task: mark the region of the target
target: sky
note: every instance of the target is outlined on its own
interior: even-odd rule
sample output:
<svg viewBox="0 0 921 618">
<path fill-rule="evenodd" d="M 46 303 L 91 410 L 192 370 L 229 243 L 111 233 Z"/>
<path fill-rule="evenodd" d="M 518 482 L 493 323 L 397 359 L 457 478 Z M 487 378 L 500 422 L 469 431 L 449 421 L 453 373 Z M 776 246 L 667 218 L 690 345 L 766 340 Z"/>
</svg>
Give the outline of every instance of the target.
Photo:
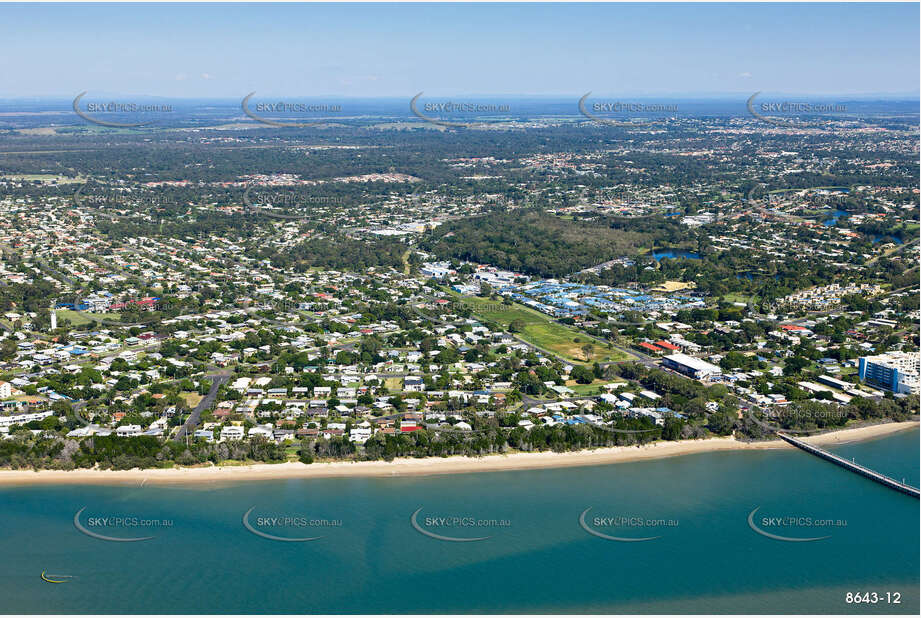
<svg viewBox="0 0 921 618">
<path fill-rule="evenodd" d="M 573 95 L 690 96 L 763 92 L 808 95 L 907 95 L 917 99 L 919 91 L 919 4 L 818 4 L 256 4 L 0 4 L 0 98 L 76 96 L 80 92 L 158 96 L 174 98 L 239 98 L 255 90 L 261 96 L 406 97 L 425 90 L 426 95 Z"/>
</svg>

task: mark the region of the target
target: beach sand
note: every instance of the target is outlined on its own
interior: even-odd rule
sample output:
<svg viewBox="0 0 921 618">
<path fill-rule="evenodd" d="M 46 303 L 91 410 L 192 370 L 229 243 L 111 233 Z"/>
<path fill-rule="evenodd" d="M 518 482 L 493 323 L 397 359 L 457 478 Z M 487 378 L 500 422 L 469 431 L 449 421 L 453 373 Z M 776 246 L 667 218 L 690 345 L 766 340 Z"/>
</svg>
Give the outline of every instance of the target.
<svg viewBox="0 0 921 618">
<path fill-rule="evenodd" d="M 444 458 L 404 458 L 388 461 L 314 463 L 309 465 L 298 463 L 238 465 L 234 466 L 178 467 L 166 469 L 137 469 L 121 471 L 86 469 L 68 471 L 50 470 L 0 470 L 0 486 L 47 484 L 182 484 L 360 476 L 377 477 L 431 475 L 600 465 L 662 458 L 707 452 L 761 449 L 794 449 L 780 440 L 762 442 L 745 442 L 728 437 L 672 442 L 662 441 L 639 447 L 614 447 L 563 453 L 517 453 L 506 455 L 491 455 L 478 458 L 459 456 Z M 807 438 L 809 442 L 818 445 L 833 445 L 868 439 L 918 427 L 918 421 L 895 422 L 835 431 Z"/>
</svg>

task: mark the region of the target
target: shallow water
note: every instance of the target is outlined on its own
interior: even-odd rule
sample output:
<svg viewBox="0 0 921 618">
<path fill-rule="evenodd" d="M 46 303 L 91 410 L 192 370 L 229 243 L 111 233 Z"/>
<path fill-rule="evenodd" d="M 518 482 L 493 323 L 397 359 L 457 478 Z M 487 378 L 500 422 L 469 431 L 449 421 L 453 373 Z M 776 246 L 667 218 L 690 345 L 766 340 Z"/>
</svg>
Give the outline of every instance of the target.
<svg viewBox="0 0 921 618">
<path fill-rule="evenodd" d="M 0 489 L 1 596 L 6 613 L 436 613 L 495 612 L 668 613 L 918 613 L 918 501 L 799 451 L 765 450 L 698 454 L 660 460 L 591 467 L 419 477 L 294 480 L 217 485 L 120 487 L 50 486 Z M 870 441 L 836 446 L 836 452 L 918 486 L 918 431 L 914 430 Z M 109 542 L 85 535 L 74 526 L 74 514 L 86 507 L 77 521 L 89 532 L 122 538 L 153 536 L 149 541 Z M 820 541 L 783 542 L 756 533 L 748 524 L 749 513 L 760 507 L 753 520 L 761 530 L 792 538 L 829 537 Z M 173 525 L 106 525 L 97 518 L 116 517 L 169 521 Z M 878 592 L 884 600 L 874 605 L 847 604 L 847 592 Z M 258 532 L 286 538 L 323 537 L 313 541 L 283 542 L 256 535 L 243 526 L 243 515 L 252 508 L 248 522 Z M 591 534 L 580 525 L 579 517 L 587 508 L 585 527 L 609 536 L 657 539 L 634 542 L 614 541 Z M 269 519 L 284 517 L 328 520 L 281 525 Z M 70 575 L 62 585 L 41 581 L 42 570 L 53 576 Z M 443 541 L 423 532 L 458 538 L 489 538 L 470 542 Z M 804 517 L 835 520 L 836 526 L 804 524 Z M 793 516 L 797 524 L 772 525 L 770 517 Z M 898 606 L 884 601 L 886 591 L 902 594 Z M 487 520 L 445 525 L 436 518 Z M 618 526 L 604 520 L 625 516 Z"/>
</svg>

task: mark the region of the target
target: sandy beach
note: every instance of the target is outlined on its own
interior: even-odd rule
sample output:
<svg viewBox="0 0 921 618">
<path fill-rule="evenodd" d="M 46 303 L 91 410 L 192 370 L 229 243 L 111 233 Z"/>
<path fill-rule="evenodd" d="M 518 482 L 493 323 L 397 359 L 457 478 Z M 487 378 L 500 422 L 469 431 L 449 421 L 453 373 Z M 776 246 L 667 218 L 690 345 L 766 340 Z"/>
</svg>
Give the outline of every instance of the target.
<svg viewBox="0 0 921 618">
<path fill-rule="evenodd" d="M 360 476 L 373 477 L 432 475 L 601 465 L 662 458 L 709 452 L 761 449 L 794 449 L 780 440 L 764 442 L 745 442 L 727 437 L 673 442 L 658 442 L 645 446 L 615 447 L 564 453 L 518 453 L 507 455 L 493 455 L 476 458 L 462 456 L 443 458 L 402 458 L 391 461 L 313 463 L 309 465 L 295 463 L 153 469 L 137 469 L 120 471 L 87 469 L 69 471 L 47 470 L 0 470 L 0 486 L 47 484 L 182 484 Z M 808 438 L 809 442 L 818 445 L 833 445 L 869 439 L 917 427 L 916 420 L 896 423 L 886 423 L 836 431 Z"/>
</svg>

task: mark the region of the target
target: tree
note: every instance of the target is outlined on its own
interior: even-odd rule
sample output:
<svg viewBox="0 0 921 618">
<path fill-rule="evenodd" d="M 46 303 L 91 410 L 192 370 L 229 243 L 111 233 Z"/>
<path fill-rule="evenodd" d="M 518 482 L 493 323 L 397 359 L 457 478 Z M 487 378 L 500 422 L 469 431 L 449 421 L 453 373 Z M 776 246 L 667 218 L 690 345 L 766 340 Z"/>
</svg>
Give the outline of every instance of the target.
<svg viewBox="0 0 921 618">
<path fill-rule="evenodd" d="M 710 431 L 718 435 L 729 435 L 732 431 L 733 422 L 729 415 L 724 411 L 719 411 L 710 415 L 707 426 Z"/>
<path fill-rule="evenodd" d="M 314 462 L 313 449 L 312 444 L 307 440 L 302 441 L 300 449 L 298 451 L 298 457 L 300 462 L 306 464 L 311 464 Z"/>
<path fill-rule="evenodd" d="M 794 356 L 787 359 L 784 364 L 783 373 L 785 376 L 794 375 L 800 372 L 804 368 L 810 365 L 811 363 L 809 359 L 799 356 Z"/>
<path fill-rule="evenodd" d="M 18 347 L 16 341 L 12 339 L 5 339 L 0 346 L 0 360 L 8 360 L 14 357 L 17 351 Z"/>
<path fill-rule="evenodd" d="M 570 373 L 571 378 L 580 384 L 591 384 L 593 381 L 595 376 L 591 369 L 581 365 L 576 365 Z"/>
<path fill-rule="evenodd" d="M 661 436 L 665 440 L 677 440 L 681 438 L 682 432 L 682 427 L 683 423 L 680 419 L 673 417 L 667 417 L 665 420 Z"/>
</svg>

